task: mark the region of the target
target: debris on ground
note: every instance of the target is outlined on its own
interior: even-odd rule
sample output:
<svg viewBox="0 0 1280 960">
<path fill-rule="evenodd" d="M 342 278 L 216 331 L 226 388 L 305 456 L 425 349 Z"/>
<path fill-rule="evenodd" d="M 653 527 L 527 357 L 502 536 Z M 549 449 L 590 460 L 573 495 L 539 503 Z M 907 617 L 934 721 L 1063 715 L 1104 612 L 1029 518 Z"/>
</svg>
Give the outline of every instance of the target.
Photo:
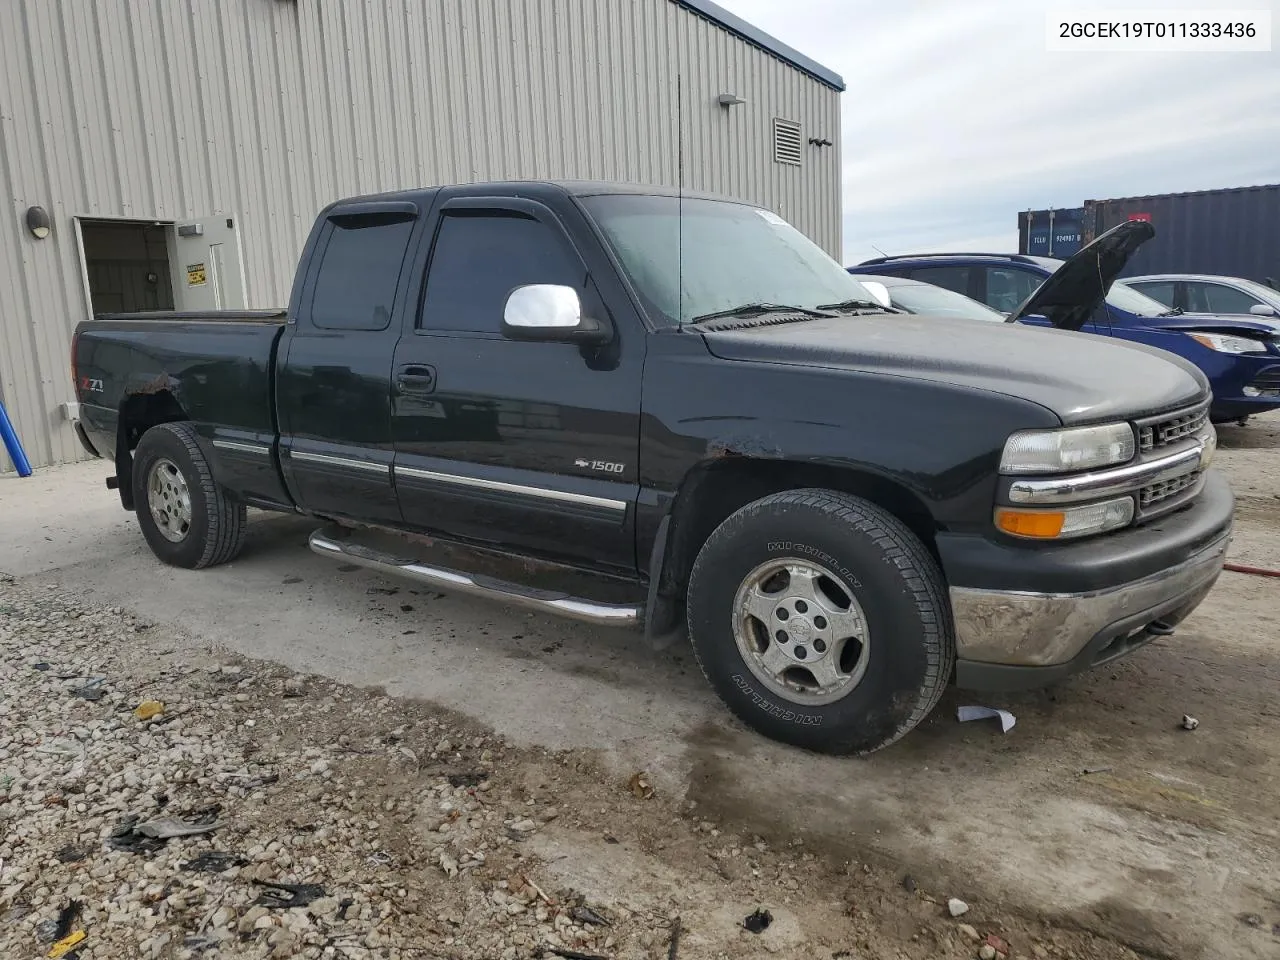
<svg viewBox="0 0 1280 960">
<path fill-rule="evenodd" d="M 51 946 L 46 956 L 52 960 L 68 956 L 87 936 L 83 930 L 77 930 L 60 939 Z"/>
<path fill-rule="evenodd" d="M 903 876 L 901 883 L 902 887 L 909 893 L 914 894 L 918 888 L 917 882 L 911 874 L 907 874 Z"/>
<path fill-rule="evenodd" d="M 996 960 L 997 952 L 990 944 L 984 944 L 980 948 L 979 955 L 980 960 Z"/>
<path fill-rule="evenodd" d="M 1007 956 L 1010 952 L 1010 948 L 1007 942 L 995 933 L 988 933 L 985 938 L 985 944 L 989 946 L 998 954 Z"/>
<path fill-rule="evenodd" d="M 160 623 L 143 633 L 123 610 L 90 607 L 82 598 L 11 581 L 0 585 L 0 795 L 0 957 L 33 960 L 73 934 L 85 934 L 62 957 L 194 960 L 233 957 L 248 960 L 527 960 L 537 955 L 632 960 L 799 957 L 956 957 L 923 945 L 956 943 L 953 925 L 923 894 L 904 897 L 901 867 L 862 865 L 852 880 L 837 861 L 690 811 L 644 771 L 625 782 L 592 751 L 524 748 L 432 704 L 396 698 L 263 662 L 240 661 Z M 1035 934 L 1057 960 L 1133 960 L 1125 946 L 1036 920 Z M 849 913 L 843 900 L 808 895 L 849 882 L 873 909 Z M 127 689 L 166 705 L 162 714 L 138 723 Z M 70 687 L 110 676 L 110 690 L 99 700 L 68 696 Z M 280 693 L 306 690 L 306 711 Z M 58 929 L 70 900 L 82 908 Z"/>
<path fill-rule="evenodd" d="M 995 718 L 999 719 L 1003 733 L 1008 733 L 1014 726 L 1016 722 L 1015 716 L 1009 711 L 1004 709 L 973 705 L 958 706 L 957 717 L 959 722 L 967 722 L 975 720 Z"/>
<path fill-rule="evenodd" d="M 182 869 L 192 872 L 219 873 L 229 869 L 241 867 L 248 865 L 249 861 L 243 858 L 224 851 L 203 851 L 197 856 L 186 862 Z"/>
<path fill-rule="evenodd" d="M 641 771 L 633 774 L 628 781 L 628 787 L 632 795 L 640 799 L 649 799 L 653 797 L 654 793 L 654 789 L 646 772 Z"/>
<path fill-rule="evenodd" d="M 947 905 L 948 911 L 951 917 L 956 918 L 968 913 L 970 908 L 966 902 L 958 898 L 953 897 L 948 900 Z"/>
<path fill-rule="evenodd" d="M 164 713 L 164 703 L 160 701 L 151 699 L 140 702 L 133 712 L 136 718 L 141 721 L 146 721 Z"/>
<path fill-rule="evenodd" d="M 1197 729 L 1200 722 L 1197 718 L 1189 715 L 1183 715 L 1182 720 L 1180 725 L 1182 729 L 1190 731 Z"/>
<path fill-rule="evenodd" d="M 678 956 L 680 939 L 683 929 L 681 917 L 677 915 L 672 919 L 670 933 L 669 942 L 666 960 L 678 960 Z"/>
<path fill-rule="evenodd" d="M 966 923 L 957 924 L 957 930 L 968 939 L 974 942 L 978 942 L 982 939 L 977 929 L 971 925 Z"/>
<path fill-rule="evenodd" d="M 167 817 L 153 820 L 133 826 L 133 831 L 143 836 L 165 841 L 177 837 L 194 836 L 211 832 L 223 826 L 222 822 L 188 822 L 175 818 Z"/>
<path fill-rule="evenodd" d="M 286 909 L 307 906 L 326 896 L 324 886 L 316 884 L 294 884 L 254 880 L 258 886 L 264 888 L 253 904 L 274 909 Z"/>
</svg>

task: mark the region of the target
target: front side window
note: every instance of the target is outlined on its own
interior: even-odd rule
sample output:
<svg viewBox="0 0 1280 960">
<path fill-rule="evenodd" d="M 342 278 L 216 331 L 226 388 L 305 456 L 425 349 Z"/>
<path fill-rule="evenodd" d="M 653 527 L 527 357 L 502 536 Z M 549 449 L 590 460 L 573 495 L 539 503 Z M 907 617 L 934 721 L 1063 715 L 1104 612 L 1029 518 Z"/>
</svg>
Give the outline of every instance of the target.
<svg viewBox="0 0 1280 960">
<path fill-rule="evenodd" d="M 1222 314 L 1248 314 L 1253 306 L 1260 304 L 1260 300 L 1248 294 L 1225 285 L 1207 282 L 1187 281 L 1185 285 L 1187 291 L 1188 311 Z"/>
<path fill-rule="evenodd" d="M 1144 282 L 1128 284 L 1130 287 L 1149 297 L 1150 297 L 1171 308 L 1175 306 L 1175 283 L 1171 281 L 1144 281 Z"/>
<path fill-rule="evenodd" d="M 1023 303 L 1040 285 L 1043 279 L 1024 270 L 1012 268 L 990 268 L 987 273 L 987 302 L 993 309 L 1006 314 L 1010 313 Z"/>
<path fill-rule="evenodd" d="M 947 289 L 967 296 L 971 288 L 971 268 L 964 266 L 940 266 L 934 267 L 916 268 L 910 271 L 910 278 L 918 281 Z"/>
<path fill-rule="evenodd" d="M 570 251 L 562 234 L 548 225 L 525 216 L 487 211 L 481 214 L 471 212 L 446 214 L 440 224 L 431 257 L 424 303 L 418 326 L 429 331 L 500 335 L 506 297 L 517 287 L 530 284 L 553 284 L 570 286 L 581 291 L 585 280 L 585 270 Z"/>
<path fill-rule="evenodd" d="M 767 210 L 736 202 L 648 195 L 603 195 L 583 198 L 583 204 L 595 220 L 657 323 L 674 325 L 755 302 L 809 308 L 852 300 L 874 303 L 873 296 L 824 251 L 780 217 Z"/>
<path fill-rule="evenodd" d="M 389 324 L 401 269 L 414 223 L 413 218 L 399 217 L 392 219 L 381 216 L 335 217 L 320 263 L 311 306 L 312 322 L 317 328 L 343 330 L 382 330 Z"/>
</svg>

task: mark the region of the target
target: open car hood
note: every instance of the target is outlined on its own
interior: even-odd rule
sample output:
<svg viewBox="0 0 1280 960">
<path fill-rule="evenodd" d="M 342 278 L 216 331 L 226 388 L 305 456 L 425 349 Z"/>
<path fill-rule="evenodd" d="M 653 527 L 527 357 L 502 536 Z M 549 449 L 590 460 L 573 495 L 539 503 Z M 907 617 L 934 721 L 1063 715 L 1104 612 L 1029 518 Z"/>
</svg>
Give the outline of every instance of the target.
<svg viewBox="0 0 1280 960">
<path fill-rule="evenodd" d="M 1154 227 L 1147 221 L 1127 221 L 1102 234 L 1065 262 L 1033 292 L 1024 303 L 1009 315 L 1008 322 L 1014 322 L 1024 317 L 1036 314 L 1046 316 L 1054 327 L 1067 330 L 1080 330 L 1101 304 L 1114 281 L 1137 248 L 1155 235 Z"/>
</svg>

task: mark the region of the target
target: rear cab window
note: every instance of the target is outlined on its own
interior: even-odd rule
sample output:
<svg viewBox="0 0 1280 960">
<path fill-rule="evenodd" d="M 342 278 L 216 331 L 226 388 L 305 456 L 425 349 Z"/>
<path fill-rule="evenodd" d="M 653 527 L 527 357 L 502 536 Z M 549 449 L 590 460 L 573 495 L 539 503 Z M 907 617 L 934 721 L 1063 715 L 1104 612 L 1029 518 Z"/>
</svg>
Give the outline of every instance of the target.
<svg viewBox="0 0 1280 960">
<path fill-rule="evenodd" d="M 389 325 L 403 263 L 414 225 L 414 218 L 406 215 L 371 214 L 332 217 L 327 229 L 310 304 L 311 323 L 319 330 L 383 330 Z"/>
</svg>

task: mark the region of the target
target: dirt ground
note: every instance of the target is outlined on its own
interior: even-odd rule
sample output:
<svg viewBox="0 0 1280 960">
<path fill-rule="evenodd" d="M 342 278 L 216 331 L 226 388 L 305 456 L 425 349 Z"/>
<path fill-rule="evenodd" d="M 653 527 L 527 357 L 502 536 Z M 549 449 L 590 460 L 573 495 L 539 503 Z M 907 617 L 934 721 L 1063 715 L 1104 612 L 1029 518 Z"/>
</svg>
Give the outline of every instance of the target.
<svg viewBox="0 0 1280 960">
<path fill-rule="evenodd" d="M 365 950 L 367 956 L 525 957 L 546 946 L 545 923 L 564 946 L 605 957 L 667 956 L 673 915 L 681 916 L 680 957 L 966 957 L 980 954 L 960 924 L 1001 937 L 1014 956 L 1252 958 L 1280 956 L 1280 702 L 1280 582 L 1229 572 L 1176 636 L 1048 692 L 982 699 L 952 691 L 925 725 L 892 749 L 860 761 L 816 757 L 765 741 L 736 725 L 706 690 L 686 650 L 649 651 L 639 639 L 410 589 L 367 574 L 341 571 L 304 551 L 307 525 L 292 518 L 261 518 L 241 561 L 193 575 L 159 568 L 102 483 L 104 464 L 84 464 L 0 483 L 0 569 L 14 575 L 0 602 L 21 611 L 54 598 L 104 620 L 116 676 L 147 678 L 171 661 L 245 664 L 247 704 L 280 738 L 267 746 L 285 767 L 345 737 L 360 748 L 333 756 L 333 775 L 362 785 L 345 818 L 359 820 L 392 803 L 386 838 L 387 947 L 357 924 L 353 936 L 291 937 L 289 950 Z M 1232 562 L 1280 568 L 1280 416 L 1220 430 L 1221 460 L 1239 500 Z M 448 768 L 483 766 L 503 817 L 466 827 L 491 847 L 485 862 L 450 881 L 442 869 L 425 801 L 481 804 L 447 783 Z M 266 788 L 248 836 L 316 815 L 304 790 Z M 441 728 L 453 744 L 482 740 L 486 746 L 406 768 L 380 738 L 399 727 L 418 759 Z M 1007 735 L 990 723 L 957 724 L 954 708 L 973 701 L 1011 709 L 1019 721 Z M 13 957 L 42 955 L 29 930 L 14 941 L 0 901 L 0 939 Z M 281 949 L 262 934 L 218 943 L 224 957 Z M 506 820 L 527 801 L 557 816 L 530 815 L 537 829 L 512 840 Z M 611 920 L 609 928 L 555 919 L 579 899 Z M 743 917 L 758 907 L 770 909 L 775 922 L 759 936 L 740 929 Z M 642 769 L 656 791 L 649 800 L 633 796 L 627 779 Z M 305 698 L 283 698 L 281 678 L 306 673 Z M 219 732 L 234 753 L 248 733 L 232 722 Z M 54 659 L 62 639 L 45 629 L 39 655 Z M 952 896 L 966 900 L 972 911 L 952 920 L 943 904 Z M 5 687 L 30 674 L 5 659 Z M 0 873 L 0 897 L 11 887 L 12 851 Z M 1179 726 L 1184 713 L 1201 721 L 1193 732 Z M 0 737 L 21 721 L 10 711 Z M 149 623 L 141 633 L 111 623 Z"/>
</svg>

